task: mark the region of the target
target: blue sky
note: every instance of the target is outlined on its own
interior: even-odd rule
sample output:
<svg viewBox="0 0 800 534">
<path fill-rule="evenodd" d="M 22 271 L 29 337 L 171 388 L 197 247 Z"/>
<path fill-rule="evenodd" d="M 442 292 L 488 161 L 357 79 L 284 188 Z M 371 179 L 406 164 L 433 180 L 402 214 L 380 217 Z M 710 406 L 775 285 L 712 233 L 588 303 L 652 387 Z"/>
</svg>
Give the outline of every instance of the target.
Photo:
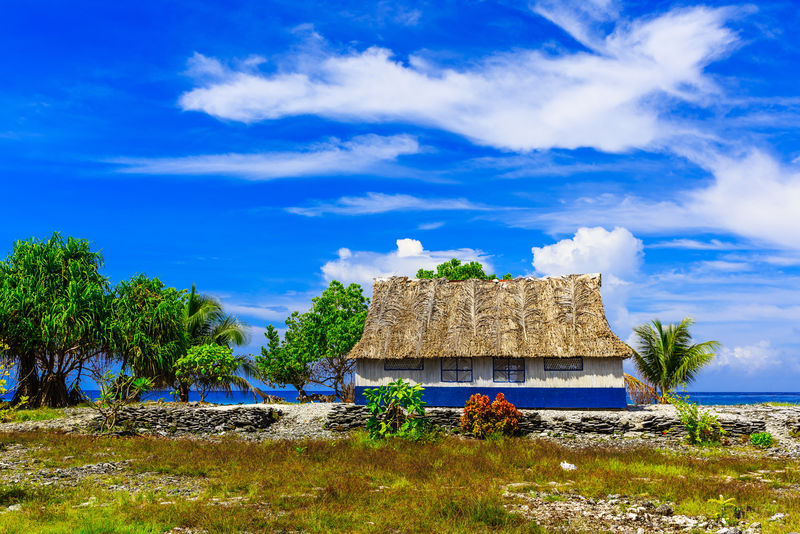
<svg viewBox="0 0 800 534">
<path fill-rule="evenodd" d="M 105 273 L 116 282 L 142 271 L 180 288 L 195 283 L 253 325 L 252 352 L 260 346 L 265 324 L 280 326 L 290 311 L 304 308 L 333 278 L 367 285 L 373 276 L 414 273 L 454 256 L 482 261 L 495 272 L 526 276 L 602 271 L 607 314 L 615 332 L 627 341 L 632 327 L 655 317 L 668 321 L 694 316 L 698 339 L 718 339 L 724 346 L 715 363 L 701 374 L 692 390 L 796 391 L 800 369 L 800 185 L 798 132 L 800 39 L 796 34 L 800 16 L 791 1 L 743 4 L 591 1 L 582 2 L 338 3 L 238 1 L 194 2 L 7 2 L 0 23 L 3 81 L 0 85 L 0 167 L 4 196 L 0 241 L 9 251 L 14 240 L 55 232 L 87 238 L 105 253 Z"/>
</svg>

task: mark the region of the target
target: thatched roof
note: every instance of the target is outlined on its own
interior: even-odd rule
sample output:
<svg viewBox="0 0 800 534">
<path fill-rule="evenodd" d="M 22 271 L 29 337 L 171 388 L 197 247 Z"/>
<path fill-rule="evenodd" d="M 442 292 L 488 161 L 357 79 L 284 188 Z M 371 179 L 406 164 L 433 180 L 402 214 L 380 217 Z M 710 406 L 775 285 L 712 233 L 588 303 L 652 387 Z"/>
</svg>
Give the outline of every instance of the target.
<svg viewBox="0 0 800 534">
<path fill-rule="evenodd" d="M 397 277 L 376 280 L 362 338 L 348 355 L 352 358 L 413 358 L 502 356 L 513 357 L 630 357 L 631 349 L 612 333 L 606 320 L 600 294 L 601 278 L 599 274 L 589 275 L 573 275 L 555 278 L 519 278 L 507 281 L 484 280 L 449 281 L 442 279 L 412 279 Z"/>
</svg>

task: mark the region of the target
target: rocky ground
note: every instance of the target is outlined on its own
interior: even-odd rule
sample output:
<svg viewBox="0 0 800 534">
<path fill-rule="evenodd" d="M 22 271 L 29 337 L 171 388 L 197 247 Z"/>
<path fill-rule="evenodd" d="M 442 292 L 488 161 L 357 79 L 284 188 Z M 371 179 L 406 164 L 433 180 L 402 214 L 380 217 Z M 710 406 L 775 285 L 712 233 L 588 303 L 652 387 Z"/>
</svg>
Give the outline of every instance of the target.
<svg viewBox="0 0 800 534">
<path fill-rule="evenodd" d="M 587 498 L 574 488 L 553 482 L 548 486 L 534 486 L 528 483 L 507 484 L 504 495 L 507 509 L 555 531 L 609 531 L 635 534 L 670 532 L 714 532 L 720 534 L 758 534 L 762 525 L 742 520 L 729 525 L 720 519 L 674 514 L 671 503 L 655 502 L 632 496 L 609 495 L 604 498 Z M 331 422 L 342 423 L 343 405 L 324 403 L 298 405 L 281 404 L 236 406 L 178 405 L 152 404 L 137 407 L 130 413 L 135 431 L 180 439 L 213 439 L 233 435 L 249 440 L 332 439 L 344 437 L 347 433 L 331 429 Z M 528 414 L 529 438 L 555 440 L 562 445 L 579 448 L 598 446 L 621 448 L 647 446 L 687 451 L 680 433 L 670 431 L 677 417 L 672 406 L 651 406 L 624 411 L 544 410 Z M 129 492 L 158 491 L 176 499 L 193 500 L 203 492 L 208 481 L 201 477 L 187 477 L 135 471 L 124 458 L 98 456 L 96 462 L 68 467 L 70 458 L 65 456 L 56 468 L 36 457 L 35 448 L 13 444 L 0 449 L 0 477 L 5 483 L 61 487 L 74 487 L 87 480 L 106 489 Z M 726 406 L 711 409 L 733 428 L 749 428 L 755 422 L 778 439 L 776 447 L 766 451 L 767 456 L 800 457 L 800 439 L 790 435 L 800 429 L 800 407 Z M 95 411 L 88 408 L 66 409 L 62 418 L 52 420 L 1 424 L 0 432 L 27 431 L 48 431 L 89 434 L 97 424 Z M 432 412 L 433 417 L 451 426 L 459 411 L 440 411 Z M 755 482 L 769 483 L 770 472 L 760 471 L 749 474 Z M 358 409 L 347 408 L 346 421 L 361 422 Z M 737 447 L 740 454 L 765 455 L 752 447 Z M 777 526 L 784 518 L 777 514 L 770 520 Z M 93 506 L 91 500 L 80 505 Z"/>
<path fill-rule="evenodd" d="M 531 492 L 529 484 L 520 483 L 507 486 L 504 496 L 512 502 L 509 506 L 510 512 L 522 515 L 553 531 L 599 531 L 632 534 L 688 532 L 712 532 L 720 534 L 759 534 L 763 527 L 757 522 L 738 521 L 734 524 L 721 519 L 674 514 L 672 505 L 665 503 L 656 503 L 646 499 L 616 495 L 609 495 L 604 498 L 587 498 L 576 492 L 542 491 L 535 490 Z M 770 521 L 779 522 L 786 516 L 777 514 Z"/>
</svg>

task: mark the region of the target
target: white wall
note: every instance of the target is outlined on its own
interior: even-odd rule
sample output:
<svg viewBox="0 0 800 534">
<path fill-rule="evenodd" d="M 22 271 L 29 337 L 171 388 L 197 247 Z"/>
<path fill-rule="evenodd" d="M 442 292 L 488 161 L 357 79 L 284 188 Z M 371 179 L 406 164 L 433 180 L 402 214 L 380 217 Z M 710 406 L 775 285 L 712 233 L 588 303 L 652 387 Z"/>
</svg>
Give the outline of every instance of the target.
<svg viewBox="0 0 800 534">
<path fill-rule="evenodd" d="M 611 387 L 620 388 L 624 387 L 622 358 L 605 358 L 583 357 L 583 371 L 544 371 L 544 360 L 540 358 L 526 358 L 526 382 L 518 383 L 499 383 L 493 381 L 493 363 L 490 357 L 473 358 L 473 382 L 469 383 L 441 382 L 441 359 L 434 358 L 424 359 L 424 369 L 419 371 L 402 371 L 396 370 L 384 371 L 384 360 L 358 359 L 356 365 L 355 386 L 373 387 L 385 385 L 394 380 L 401 378 L 408 382 L 417 383 L 428 386 L 457 387 L 461 386 L 486 387 L 557 387 L 566 388 L 589 387 L 606 388 Z"/>
</svg>

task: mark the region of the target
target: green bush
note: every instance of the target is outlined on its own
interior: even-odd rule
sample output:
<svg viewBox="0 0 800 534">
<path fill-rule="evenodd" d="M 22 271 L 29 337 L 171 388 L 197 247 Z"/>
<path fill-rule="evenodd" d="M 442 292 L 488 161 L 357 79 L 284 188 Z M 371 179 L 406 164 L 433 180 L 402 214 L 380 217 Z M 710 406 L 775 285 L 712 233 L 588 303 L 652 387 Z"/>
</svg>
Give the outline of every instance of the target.
<svg viewBox="0 0 800 534">
<path fill-rule="evenodd" d="M 424 388 L 419 385 L 412 385 L 399 379 L 385 386 L 365 390 L 364 394 L 367 399 L 367 407 L 371 415 L 366 426 L 371 439 L 379 439 L 394 436 L 415 440 L 419 440 L 429 434 L 430 428 L 429 422 L 424 419 L 426 403 L 422 399 Z"/>
<path fill-rule="evenodd" d="M 696 403 L 691 403 L 685 398 L 669 395 L 668 399 L 675 407 L 678 412 L 679 417 L 687 432 L 687 440 L 690 444 L 699 445 L 711 445 L 718 444 L 722 436 L 727 434 L 719 422 L 718 417 L 712 414 L 708 411 L 701 411 L 698 407 Z"/>
<path fill-rule="evenodd" d="M 772 435 L 768 432 L 759 432 L 750 435 L 750 442 L 755 446 L 761 448 L 768 448 L 774 445 L 775 441 Z"/>
<path fill-rule="evenodd" d="M 186 354 L 176 361 L 174 365 L 175 374 L 179 381 L 188 388 L 195 386 L 200 396 L 200 401 L 204 402 L 207 394 L 218 385 L 232 378 L 240 364 L 230 347 L 213 344 L 204 344 L 190 347 Z"/>
</svg>

